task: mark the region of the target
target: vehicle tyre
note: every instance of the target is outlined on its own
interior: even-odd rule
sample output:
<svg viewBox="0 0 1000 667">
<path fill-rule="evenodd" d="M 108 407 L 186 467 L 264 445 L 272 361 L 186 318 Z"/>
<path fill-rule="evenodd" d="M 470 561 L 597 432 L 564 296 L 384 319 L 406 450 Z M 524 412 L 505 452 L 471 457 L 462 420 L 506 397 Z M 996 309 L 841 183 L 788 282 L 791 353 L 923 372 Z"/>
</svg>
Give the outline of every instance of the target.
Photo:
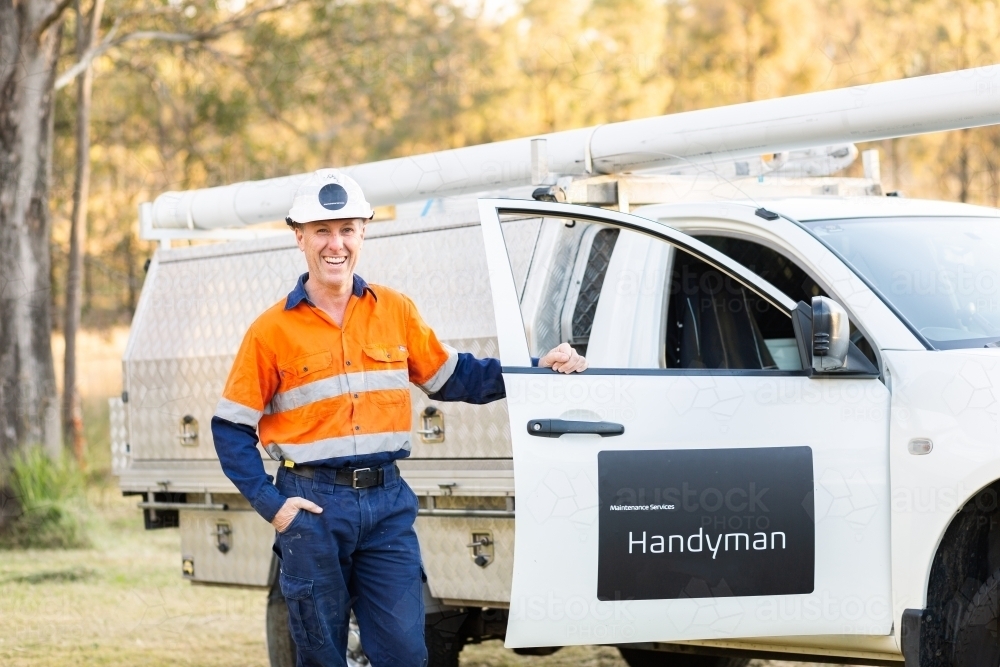
<svg viewBox="0 0 1000 667">
<path fill-rule="evenodd" d="M 978 590 L 962 615 L 956 632 L 954 667 L 976 667 L 1000 665 L 1000 626 L 1000 574 L 998 569 Z"/>
<path fill-rule="evenodd" d="M 279 585 L 277 576 L 274 576 L 268 595 L 266 613 L 266 636 L 270 667 L 295 667 L 297 658 L 296 649 L 288 624 L 288 609 Z"/>
<path fill-rule="evenodd" d="M 468 614 L 460 612 L 458 613 L 436 613 L 427 615 L 425 623 L 425 639 L 428 655 L 428 667 L 459 667 L 459 657 L 465 642 L 465 636 L 462 630 Z"/>
<path fill-rule="evenodd" d="M 631 667 L 744 667 L 749 664 L 750 660 L 746 658 L 722 657 L 674 653 L 662 651 L 626 648 L 619 647 L 619 651 L 626 663 Z"/>
</svg>

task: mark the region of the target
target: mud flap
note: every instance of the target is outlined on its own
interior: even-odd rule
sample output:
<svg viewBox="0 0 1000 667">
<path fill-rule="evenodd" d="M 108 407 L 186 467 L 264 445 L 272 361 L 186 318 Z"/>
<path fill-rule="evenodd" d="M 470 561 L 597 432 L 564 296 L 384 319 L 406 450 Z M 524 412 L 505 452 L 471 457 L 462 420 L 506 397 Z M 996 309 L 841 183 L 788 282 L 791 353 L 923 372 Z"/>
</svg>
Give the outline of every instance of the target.
<svg viewBox="0 0 1000 667">
<path fill-rule="evenodd" d="M 901 646 L 905 667 L 928 667 L 933 663 L 928 660 L 921 661 L 920 652 L 922 643 L 921 636 L 929 629 L 927 625 L 933 622 L 933 617 L 927 609 L 907 609 L 903 611 L 901 622 Z"/>
</svg>

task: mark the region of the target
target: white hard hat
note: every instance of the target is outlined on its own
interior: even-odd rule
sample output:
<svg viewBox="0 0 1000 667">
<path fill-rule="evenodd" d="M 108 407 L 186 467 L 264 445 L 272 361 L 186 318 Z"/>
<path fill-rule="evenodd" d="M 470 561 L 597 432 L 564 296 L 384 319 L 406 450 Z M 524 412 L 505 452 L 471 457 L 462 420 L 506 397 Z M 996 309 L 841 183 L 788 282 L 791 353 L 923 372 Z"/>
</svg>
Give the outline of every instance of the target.
<svg viewBox="0 0 1000 667">
<path fill-rule="evenodd" d="M 373 211 L 356 181 L 337 169 L 327 168 L 315 171 L 298 187 L 286 220 L 289 224 L 294 223 L 305 223 L 323 220 L 355 218 L 369 219 L 373 217 Z"/>
</svg>

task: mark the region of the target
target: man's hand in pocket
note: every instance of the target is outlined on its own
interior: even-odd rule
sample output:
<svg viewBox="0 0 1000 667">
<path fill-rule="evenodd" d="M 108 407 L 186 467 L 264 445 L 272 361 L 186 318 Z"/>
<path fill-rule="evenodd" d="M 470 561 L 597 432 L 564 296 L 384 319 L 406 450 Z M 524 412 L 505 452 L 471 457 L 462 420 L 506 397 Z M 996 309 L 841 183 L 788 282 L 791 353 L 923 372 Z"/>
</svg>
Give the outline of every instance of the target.
<svg viewBox="0 0 1000 667">
<path fill-rule="evenodd" d="M 275 515 L 270 522 L 279 533 L 283 533 L 288 527 L 300 510 L 306 510 L 317 514 L 322 513 L 323 509 L 318 505 L 302 497 L 292 497 L 287 499 L 281 508 Z"/>
</svg>

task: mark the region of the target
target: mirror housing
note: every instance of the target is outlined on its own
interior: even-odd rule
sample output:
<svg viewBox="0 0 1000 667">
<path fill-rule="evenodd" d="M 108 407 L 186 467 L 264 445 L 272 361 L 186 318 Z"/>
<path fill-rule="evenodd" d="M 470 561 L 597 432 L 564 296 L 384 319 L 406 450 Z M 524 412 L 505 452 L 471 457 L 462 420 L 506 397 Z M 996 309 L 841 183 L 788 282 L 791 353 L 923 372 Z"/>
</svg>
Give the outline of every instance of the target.
<svg viewBox="0 0 1000 667">
<path fill-rule="evenodd" d="M 880 378 L 879 368 L 850 340 L 850 321 L 846 310 L 838 303 L 826 297 L 813 297 L 811 304 L 800 301 L 791 315 L 802 366 L 811 378 L 833 377 Z"/>
<path fill-rule="evenodd" d="M 850 342 L 850 327 L 848 313 L 839 303 L 827 297 L 815 296 L 811 300 L 812 312 L 812 368 L 818 372 L 827 372 L 840 370 L 846 368 Z"/>
</svg>

